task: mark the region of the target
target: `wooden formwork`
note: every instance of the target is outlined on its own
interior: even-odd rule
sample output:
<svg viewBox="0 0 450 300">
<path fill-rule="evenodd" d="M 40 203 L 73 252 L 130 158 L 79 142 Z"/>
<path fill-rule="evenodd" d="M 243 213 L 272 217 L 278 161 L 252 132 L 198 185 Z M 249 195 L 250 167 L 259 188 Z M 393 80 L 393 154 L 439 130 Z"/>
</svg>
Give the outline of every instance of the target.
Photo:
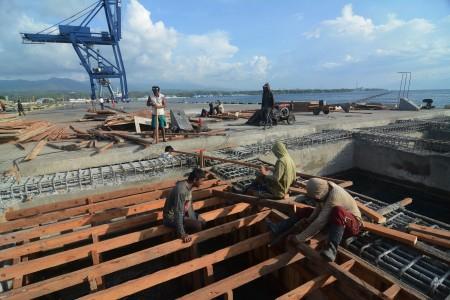
<svg viewBox="0 0 450 300">
<path fill-rule="evenodd" d="M 206 223 L 205 229 L 192 235 L 192 242 L 184 243 L 174 235 L 173 230 L 161 224 L 164 201 L 175 181 L 170 181 L 59 202 L 6 213 L 7 222 L 0 224 L 1 240 L 0 261 L 7 263 L 0 271 L 0 281 L 9 283 L 11 289 L 0 294 L 0 299 L 30 299 L 45 296 L 50 299 L 114 299 L 126 297 L 151 299 L 208 299 L 223 296 L 228 299 L 249 297 L 240 293 L 240 287 L 258 280 L 265 280 L 268 284 L 260 287 L 274 290 L 278 299 L 299 299 L 305 296 L 322 294 L 330 298 L 338 298 L 343 295 L 352 299 L 378 298 L 397 299 L 421 299 L 421 295 L 409 289 L 386 274 L 374 268 L 345 250 L 340 249 L 337 263 L 324 263 L 313 249 L 319 244 L 320 238 L 298 249 L 283 246 L 267 248 L 272 238 L 263 221 L 267 218 L 274 220 L 287 217 L 278 210 L 289 213 L 294 207 L 291 201 L 277 201 L 277 209 L 269 209 L 264 201 L 255 205 L 225 192 L 229 185 L 211 177 L 193 192 L 194 208 Z"/>
</svg>

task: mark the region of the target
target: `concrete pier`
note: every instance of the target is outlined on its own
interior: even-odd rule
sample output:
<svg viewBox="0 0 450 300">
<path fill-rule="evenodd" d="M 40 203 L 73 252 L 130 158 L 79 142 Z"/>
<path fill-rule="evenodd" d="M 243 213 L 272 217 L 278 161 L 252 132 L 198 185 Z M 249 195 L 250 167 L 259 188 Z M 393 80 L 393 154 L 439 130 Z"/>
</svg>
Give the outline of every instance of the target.
<svg viewBox="0 0 450 300">
<path fill-rule="evenodd" d="M 32 176 L 57 172 L 80 169 L 148 158 L 157 156 L 162 153 L 166 145 L 171 145 L 176 149 L 184 150 L 205 149 L 209 151 L 230 147 L 261 143 L 282 138 L 291 138 L 298 137 L 324 130 L 340 129 L 349 130 L 364 127 L 382 126 L 397 120 L 420 119 L 426 119 L 445 116 L 450 116 L 450 110 L 437 109 L 426 111 L 413 112 L 403 111 L 357 111 L 350 113 L 335 112 L 328 115 L 315 116 L 311 113 L 296 113 L 296 123 L 292 125 L 279 125 L 267 130 L 257 127 L 244 125 L 245 120 L 215 122 L 206 124 L 211 128 L 227 128 L 227 136 L 219 136 L 201 137 L 185 140 L 171 141 L 167 143 L 162 143 L 145 148 L 141 146 L 127 144 L 121 147 L 111 149 L 100 155 L 93 155 L 93 150 L 86 149 L 71 152 L 56 150 L 48 147 L 34 160 L 23 163 L 22 159 L 32 148 L 34 144 L 26 144 L 26 151 L 19 150 L 11 144 L 0 145 L 0 171 L 4 171 L 11 167 L 13 161 L 17 162 L 22 176 Z M 59 112 L 55 112 L 55 120 L 62 123 L 73 121 L 77 116 L 58 115 Z M 319 170 L 320 168 L 308 167 L 310 171 Z"/>
</svg>

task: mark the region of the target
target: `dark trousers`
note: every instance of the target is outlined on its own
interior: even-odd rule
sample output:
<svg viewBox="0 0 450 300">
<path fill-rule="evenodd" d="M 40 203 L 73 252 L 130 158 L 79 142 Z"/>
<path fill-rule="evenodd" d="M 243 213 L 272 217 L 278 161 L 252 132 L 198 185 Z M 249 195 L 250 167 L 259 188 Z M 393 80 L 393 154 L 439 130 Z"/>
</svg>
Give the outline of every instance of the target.
<svg viewBox="0 0 450 300">
<path fill-rule="evenodd" d="M 262 108 L 263 118 L 265 126 L 272 126 L 272 108 L 270 107 L 264 107 Z"/>
</svg>

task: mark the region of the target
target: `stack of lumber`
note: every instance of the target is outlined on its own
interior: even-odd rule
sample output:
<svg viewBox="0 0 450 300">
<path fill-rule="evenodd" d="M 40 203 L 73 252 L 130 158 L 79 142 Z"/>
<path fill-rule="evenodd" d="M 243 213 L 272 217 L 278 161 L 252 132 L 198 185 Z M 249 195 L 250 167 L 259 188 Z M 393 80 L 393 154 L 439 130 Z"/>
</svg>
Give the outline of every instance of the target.
<svg viewBox="0 0 450 300">
<path fill-rule="evenodd" d="M 66 127 L 59 126 L 47 121 L 28 121 L 16 120 L 18 121 L 3 122 L 0 126 L 0 143 L 12 142 L 16 144 L 20 144 L 28 142 L 39 141 L 46 139 L 55 141 L 72 138 L 73 136 Z"/>
<path fill-rule="evenodd" d="M 15 114 L 4 113 L 0 113 L 0 122 L 9 121 L 12 119 L 18 118 L 17 117 L 17 115 Z"/>
<path fill-rule="evenodd" d="M 149 110 L 145 109 L 144 110 L 134 111 L 136 112 L 124 113 L 120 113 L 113 115 L 107 116 L 109 117 L 105 119 L 105 121 L 103 125 L 109 127 L 114 126 L 127 125 L 134 126 L 135 122 L 133 117 L 137 116 L 145 118 L 151 118 L 151 114 Z M 166 111 L 166 119 L 168 123 L 170 119 L 170 113 Z"/>
<path fill-rule="evenodd" d="M 93 121 L 105 121 L 109 116 L 117 114 L 118 113 L 112 110 L 98 110 L 94 111 L 92 110 L 88 110 L 88 111 L 80 121 L 88 121 L 86 120 Z"/>
</svg>

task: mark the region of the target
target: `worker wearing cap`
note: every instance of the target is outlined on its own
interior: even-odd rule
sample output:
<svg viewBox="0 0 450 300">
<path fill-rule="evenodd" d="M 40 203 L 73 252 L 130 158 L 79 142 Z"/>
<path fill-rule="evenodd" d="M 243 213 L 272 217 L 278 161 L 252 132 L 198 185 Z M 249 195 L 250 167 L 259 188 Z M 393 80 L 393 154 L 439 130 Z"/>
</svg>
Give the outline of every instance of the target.
<svg viewBox="0 0 450 300">
<path fill-rule="evenodd" d="M 165 129 L 166 126 L 165 109 L 167 102 L 166 98 L 160 91 L 160 89 L 157 85 L 152 87 L 153 96 L 148 96 L 147 106 L 152 106 L 152 128 L 155 130 L 159 130 L 156 127 L 156 118 L 158 118 L 158 126 L 162 133 L 163 141 L 166 142 Z"/>
<path fill-rule="evenodd" d="M 273 233 L 276 235 L 281 233 L 300 221 L 300 226 L 303 230 L 299 234 L 288 236 L 288 240 L 294 243 L 303 242 L 311 238 L 327 226 L 328 228 L 328 242 L 325 249 L 321 253 L 323 257 L 329 261 L 334 261 L 336 257 L 338 247 L 343 237 L 347 238 L 351 236 L 355 236 L 359 234 L 362 224 L 361 214 L 353 197 L 341 187 L 332 182 L 317 178 L 313 178 L 308 181 L 306 186 L 307 196 L 315 200 L 317 204 L 315 208 L 306 208 L 298 209 L 295 216 L 276 224 L 268 222 L 268 224 Z"/>
<path fill-rule="evenodd" d="M 205 176 L 204 171 L 199 168 L 195 168 L 188 176 L 187 180 L 177 182 L 175 186 L 171 191 L 165 202 L 163 210 L 163 223 L 164 225 L 175 229 L 178 236 L 186 243 L 191 241 L 191 237 L 186 233 L 185 228 L 194 231 L 201 231 L 203 224 L 202 220 L 198 220 L 197 214 L 194 211 L 192 205 L 192 189 L 200 186 Z"/>
</svg>

